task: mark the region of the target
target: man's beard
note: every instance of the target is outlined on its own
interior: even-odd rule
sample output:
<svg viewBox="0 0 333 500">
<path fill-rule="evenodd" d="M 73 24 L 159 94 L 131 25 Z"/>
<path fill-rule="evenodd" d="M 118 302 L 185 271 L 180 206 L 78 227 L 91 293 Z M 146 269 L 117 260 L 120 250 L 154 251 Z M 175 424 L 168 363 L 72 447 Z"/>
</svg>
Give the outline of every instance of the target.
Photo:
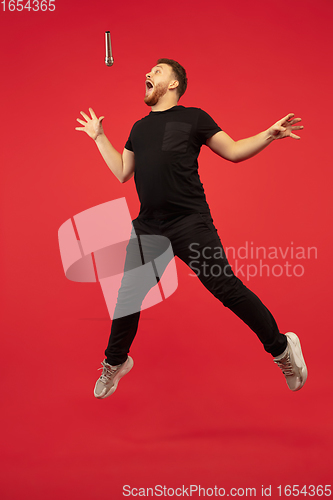
<svg viewBox="0 0 333 500">
<path fill-rule="evenodd" d="M 144 101 L 148 106 L 152 106 L 156 105 L 160 98 L 164 95 L 165 95 L 168 89 L 168 85 L 166 84 L 160 83 L 158 84 L 157 84 L 152 93 L 147 96 L 145 96 Z"/>
</svg>

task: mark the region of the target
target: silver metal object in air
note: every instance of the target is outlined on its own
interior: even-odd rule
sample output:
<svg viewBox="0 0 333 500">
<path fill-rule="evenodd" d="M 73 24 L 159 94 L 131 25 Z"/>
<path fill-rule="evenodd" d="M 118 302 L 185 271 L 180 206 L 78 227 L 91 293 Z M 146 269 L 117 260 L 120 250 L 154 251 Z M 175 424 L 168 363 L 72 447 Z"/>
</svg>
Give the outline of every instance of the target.
<svg viewBox="0 0 333 500">
<path fill-rule="evenodd" d="M 110 31 L 106 31 L 105 34 L 106 53 L 105 60 L 105 64 L 109 67 L 113 65 L 114 61 L 113 57 L 112 56 L 111 42 Z"/>
</svg>

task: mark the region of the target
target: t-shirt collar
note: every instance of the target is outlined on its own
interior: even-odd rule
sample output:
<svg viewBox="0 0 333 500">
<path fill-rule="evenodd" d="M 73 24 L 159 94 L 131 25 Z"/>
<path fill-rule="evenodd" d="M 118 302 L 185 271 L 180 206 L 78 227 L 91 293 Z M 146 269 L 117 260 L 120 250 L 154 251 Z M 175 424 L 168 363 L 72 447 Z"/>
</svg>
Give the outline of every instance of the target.
<svg viewBox="0 0 333 500">
<path fill-rule="evenodd" d="M 179 105 L 178 104 L 174 106 L 165 110 L 159 111 L 150 111 L 149 115 L 154 115 L 168 112 L 174 110 L 176 109 L 174 108 L 182 108 L 185 106 Z"/>
</svg>

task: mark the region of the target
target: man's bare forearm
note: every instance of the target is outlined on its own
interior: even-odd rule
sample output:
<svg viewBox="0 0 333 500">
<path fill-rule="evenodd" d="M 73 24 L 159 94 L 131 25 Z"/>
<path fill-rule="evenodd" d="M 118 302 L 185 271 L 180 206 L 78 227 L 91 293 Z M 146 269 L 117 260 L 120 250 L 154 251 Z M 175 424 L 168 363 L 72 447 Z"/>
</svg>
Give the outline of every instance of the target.
<svg viewBox="0 0 333 500">
<path fill-rule="evenodd" d="M 107 165 L 120 182 L 124 182 L 123 175 L 123 161 L 122 156 L 112 145 L 104 133 L 97 136 L 95 141 L 98 148 L 101 154 Z"/>
<path fill-rule="evenodd" d="M 239 162 L 245 160 L 254 156 L 268 146 L 274 139 L 270 133 L 268 129 L 254 136 L 234 142 L 233 149 L 233 162 Z"/>
</svg>

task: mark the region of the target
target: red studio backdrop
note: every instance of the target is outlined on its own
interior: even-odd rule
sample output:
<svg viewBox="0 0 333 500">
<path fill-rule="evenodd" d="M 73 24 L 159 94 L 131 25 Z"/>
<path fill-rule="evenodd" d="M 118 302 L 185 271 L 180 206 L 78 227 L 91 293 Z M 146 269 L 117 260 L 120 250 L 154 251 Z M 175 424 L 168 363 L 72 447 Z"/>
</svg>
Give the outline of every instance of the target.
<svg viewBox="0 0 333 500">
<path fill-rule="evenodd" d="M 329 497 L 332 480 L 332 429 L 331 220 L 332 27 L 333 5 L 332 0 L 301 0 L 270 2 L 261 0 L 149 2 L 141 0 L 59 0 L 40 2 L 4 1 L 0 3 L 1 41 L 1 351 L 2 437 L 0 494 L 3 500 L 72 500 L 119 499 L 137 496 L 198 497 L 245 496 L 284 498 L 297 496 Z M 250 330 L 208 293 L 183 263 L 177 260 L 178 288 L 168 299 L 144 311 L 131 352 L 135 365 L 111 398 L 95 400 L 93 390 L 109 335 L 111 321 L 99 283 L 79 283 L 66 278 L 59 251 L 58 230 L 64 222 L 87 209 L 125 197 L 132 218 L 138 215 L 139 204 L 133 180 L 121 185 L 107 167 L 90 137 L 75 130 L 80 112 L 92 107 L 98 116 L 104 115 L 104 130 L 114 146 L 121 152 L 133 123 L 151 111 L 143 102 L 145 75 L 161 56 L 176 59 L 186 68 L 190 86 L 179 104 L 203 108 L 235 140 L 257 134 L 290 112 L 302 118 L 301 140 L 284 139 L 273 143 L 256 157 L 238 164 L 222 160 L 204 146 L 199 159 L 199 171 L 218 232 L 236 274 L 270 308 L 282 332 L 295 331 L 300 337 L 309 372 L 307 384 L 297 394 L 289 391 L 282 374 Z M 110 30 L 115 65 L 105 66 L 104 32 Z"/>
</svg>

